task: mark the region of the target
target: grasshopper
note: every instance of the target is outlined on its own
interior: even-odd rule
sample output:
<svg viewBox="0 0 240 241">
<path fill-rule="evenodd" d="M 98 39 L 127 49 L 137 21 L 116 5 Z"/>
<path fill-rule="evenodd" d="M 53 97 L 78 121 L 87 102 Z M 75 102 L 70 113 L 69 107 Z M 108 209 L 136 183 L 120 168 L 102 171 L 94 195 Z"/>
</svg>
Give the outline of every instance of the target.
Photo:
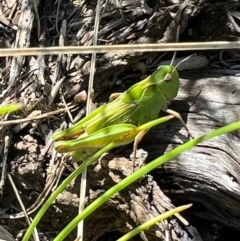
<svg viewBox="0 0 240 241">
<path fill-rule="evenodd" d="M 189 136 L 192 137 L 180 114 L 167 108 L 167 103 L 176 97 L 179 89 L 179 77 L 177 69 L 171 65 L 160 66 L 154 73 L 138 83 L 137 83 L 124 92 L 118 95 L 113 101 L 101 106 L 87 116 L 71 127 L 65 130 L 53 134 L 54 146 L 57 151 L 63 153 L 70 153 L 73 157 L 75 161 L 82 160 L 87 156 L 92 154 L 103 147 L 114 142 L 117 147 L 134 141 L 134 152 L 133 163 L 135 158 L 136 150 L 138 143 L 150 127 L 144 124 L 152 121 L 158 119 L 161 110 L 169 114 L 168 120 L 174 117 L 179 119 L 187 131 Z M 155 126 L 160 123 L 156 122 Z"/>
<path fill-rule="evenodd" d="M 137 146 L 139 142 L 149 129 L 157 125 L 169 120 L 174 117 L 179 119 L 191 137 L 187 127 L 179 113 L 167 108 L 167 102 L 176 97 L 179 89 L 179 76 L 176 68 L 172 65 L 176 52 L 170 65 L 166 65 L 162 66 L 145 79 L 129 88 L 128 90 L 120 94 L 112 101 L 98 108 L 87 116 L 66 130 L 61 131 L 53 134 L 54 146 L 58 152 L 69 153 L 72 157 L 74 161 L 87 161 L 80 165 L 86 167 L 98 159 L 95 154 L 106 152 L 115 147 L 125 145 L 134 141 L 133 152 L 133 170 L 134 172 Z M 84 201 L 86 186 L 86 176 L 82 175 L 81 190 L 80 194 Z M 160 110 L 163 110 L 170 115 L 158 119 Z M 83 235 L 83 221 L 78 226 L 78 235 Z M 81 204 L 81 210 L 84 210 Z"/>
</svg>

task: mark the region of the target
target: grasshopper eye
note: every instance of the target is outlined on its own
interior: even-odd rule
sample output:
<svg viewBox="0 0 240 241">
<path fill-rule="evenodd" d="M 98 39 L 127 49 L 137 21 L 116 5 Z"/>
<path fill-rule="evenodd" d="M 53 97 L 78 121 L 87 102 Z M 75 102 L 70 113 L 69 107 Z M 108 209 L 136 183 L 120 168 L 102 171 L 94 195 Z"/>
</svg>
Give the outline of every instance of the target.
<svg viewBox="0 0 240 241">
<path fill-rule="evenodd" d="M 172 79 L 172 74 L 171 73 L 167 73 L 164 77 L 164 81 L 166 82 L 170 82 Z"/>
</svg>

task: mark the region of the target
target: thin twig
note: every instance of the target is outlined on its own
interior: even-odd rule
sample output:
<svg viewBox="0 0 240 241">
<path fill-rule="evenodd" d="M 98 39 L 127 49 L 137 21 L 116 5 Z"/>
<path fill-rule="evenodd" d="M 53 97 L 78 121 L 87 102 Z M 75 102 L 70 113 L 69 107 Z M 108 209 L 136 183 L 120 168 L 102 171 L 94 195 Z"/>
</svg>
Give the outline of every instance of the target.
<svg viewBox="0 0 240 241">
<path fill-rule="evenodd" d="M 40 28 L 41 30 L 40 20 L 37 7 L 38 3 L 37 4 L 36 0 L 32 0 L 33 8 L 36 19 L 37 27 L 37 35 L 39 40 L 40 36 Z"/>
<path fill-rule="evenodd" d="M 11 184 L 15 194 L 20 205 L 22 210 L 24 213 L 28 223 L 28 225 L 30 225 L 32 220 L 30 218 L 27 212 L 23 203 L 16 187 L 14 183 L 10 174 L 8 174 L 8 179 Z M 38 233 L 36 228 L 35 226 L 33 236 L 35 241 L 40 241 Z"/>
<path fill-rule="evenodd" d="M 50 93 L 50 96 L 48 98 L 48 103 L 50 106 L 53 102 L 55 98 L 59 92 L 60 89 L 62 84 L 66 79 L 66 76 L 63 76 L 53 87 Z"/>
<path fill-rule="evenodd" d="M 92 99 L 94 91 L 93 88 L 94 75 L 95 71 L 96 53 L 92 53 L 90 72 L 88 90 L 88 94 L 86 110 L 86 115 L 90 114 L 92 105 Z M 79 213 L 80 213 L 84 210 L 85 204 L 86 189 L 87 183 L 87 167 L 83 172 L 81 178 L 80 192 L 79 205 Z M 93 44 L 93 45 L 97 45 L 98 32 L 99 28 L 100 16 L 101 4 L 101 0 L 97 0 L 96 15 L 94 27 Z M 78 224 L 78 228 L 77 237 L 79 237 L 81 241 L 82 239 L 83 241 L 83 234 L 84 220 L 83 220 Z"/>
<path fill-rule="evenodd" d="M 62 0 L 58 0 L 57 10 L 56 19 L 55 25 L 57 33 L 59 34 L 58 25 L 58 18 L 60 6 Z"/>
<path fill-rule="evenodd" d="M 0 57 L 13 56 L 20 56 L 43 55 L 47 55 L 70 54 L 86 54 L 97 53 L 120 52 L 126 51 L 137 52 L 156 52 L 179 51 L 185 51 L 190 50 L 188 51 L 199 50 L 210 50 L 215 49 L 213 50 L 226 49 L 236 49 L 240 48 L 240 41 L 231 41 L 233 42 L 225 41 L 215 41 L 213 42 L 199 42 L 177 43 L 169 43 L 147 44 L 133 44 L 111 45 L 75 46 L 53 47 L 16 48 L 12 49 L 6 48 L 8 49 L 0 49 Z"/>
<path fill-rule="evenodd" d="M 2 162 L 2 171 L 0 183 L 0 187 L 1 195 L 5 184 L 5 183 L 7 171 L 7 160 L 9 148 L 10 143 L 10 139 L 8 135 L 6 137 L 5 135 L 4 142 L 4 151 L 3 155 L 4 154 Z"/>
<path fill-rule="evenodd" d="M 73 122 L 73 118 L 71 113 L 69 109 L 65 100 L 62 88 L 61 88 L 60 92 L 62 101 L 66 109 L 68 115 L 71 122 L 72 124 Z"/>
<path fill-rule="evenodd" d="M 53 186 L 58 182 L 61 175 L 64 167 L 64 163 L 58 163 L 54 165 L 52 165 L 52 168 L 48 174 L 47 180 L 44 189 L 38 197 L 34 204 L 30 207 L 27 210 L 28 215 L 29 215 L 36 211 L 42 204 L 46 199 L 49 194 L 52 190 Z M 24 212 L 19 212 L 21 213 L 13 214 L 2 214 L 0 217 L 1 219 L 5 218 L 10 219 L 17 219 L 21 218 L 25 216 Z M 53 158 L 56 156 L 53 156 L 51 160 L 54 162 Z"/>
<path fill-rule="evenodd" d="M 66 111 L 66 109 L 64 108 L 60 109 L 59 109 L 55 111 L 48 112 L 38 116 L 35 116 L 21 119 L 15 120 L 4 121 L 0 121 L 0 126 L 3 126 L 16 124 L 23 123 L 29 121 L 41 119 L 49 117 L 54 115 L 59 114 Z M 74 108 L 76 106 L 69 106 L 71 107 L 67 107 L 70 109 Z"/>
<path fill-rule="evenodd" d="M 30 225 L 31 222 L 27 212 L 23 203 L 16 187 L 12 179 L 10 174 L 6 175 L 8 176 L 8 179 L 11 184 L 12 187 L 17 198 L 22 210 L 24 213 L 28 223 Z"/>
</svg>

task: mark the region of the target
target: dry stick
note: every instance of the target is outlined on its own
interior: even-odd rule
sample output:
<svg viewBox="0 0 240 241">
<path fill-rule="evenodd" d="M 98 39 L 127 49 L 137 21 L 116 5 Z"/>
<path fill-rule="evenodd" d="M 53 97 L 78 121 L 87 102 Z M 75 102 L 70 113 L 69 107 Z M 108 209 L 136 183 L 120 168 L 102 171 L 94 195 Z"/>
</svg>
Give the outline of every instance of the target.
<svg viewBox="0 0 240 241">
<path fill-rule="evenodd" d="M 37 6 L 39 2 L 37 4 L 36 0 L 32 0 L 33 8 L 35 15 L 37 26 L 37 35 L 39 40 L 40 36 L 40 30 L 41 32 L 40 28 L 41 30 L 40 20 L 38 12 Z"/>
<path fill-rule="evenodd" d="M 73 123 L 73 118 L 71 113 L 69 109 L 65 100 L 62 88 L 61 88 L 60 92 L 62 101 L 66 109 L 68 115 L 71 122 Z"/>
<path fill-rule="evenodd" d="M 13 56 L 20 56 L 43 55 L 47 55 L 70 54 L 88 54 L 97 53 L 120 52 L 124 51 L 139 52 L 156 52 L 179 51 L 185 51 L 190 50 L 188 51 L 199 50 L 208 50 L 215 49 L 213 50 L 226 49 L 236 49 L 240 48 L 240 41 L 216 41 L 212 42 L 200 42 L 178 43 L 170 43 L 148 44 L 133 44 L 111 45 L 75 46 L 53 47 L 24 48 L 6 49 L 0 49 L 0 57 Z"/>
<path fill-rule="evenodd" d="M 17 124 L 30 121 L 35 120 L 36 120 L 52 116 L 53 115 L 59 114 L 66 111 L 66 109 L 64 108 L 60 109 L 58 109 L 58 110 L 45 113 L 38 116 L 34 116 L 32 117 L 26 118 L 15 120 L 4 121 L 0 121 L 0 126 L 4 126 L 9 125 Z M 75 107 L 77 106 L 71 106 L 67 108 L 71 109 Z"/>
<path fill-rule="evenodd" d="M 56 16 L 56 20 L 55 25 L 57 33 L 59 34 L 58 25 L 58 18 L 60 5 L 62 0 L 58 0 L 57 12 Z"/>
<path fill-rule="evenodd" d="M 59 92 L 60 89 L 63 83 L 66 79 L 66 76 L 63 76 L 52 88 L 51 93 L 50 91 L 50 96 L 48 98 L 48 104 L 51 105 L 52 105 L 53 102 L 55 98 Z"/>
<path fill-rule="evenodd" d="M 59 46 L 64 46 L 65 42 L 66 34 L 67 24 L 67 20 L 64 18 L 62 22 L 62 25 L 60 31 L 59 42 Z M 61 87 L 61 92 L 60 90 L 62 100 L 67 111 L 69 117 L 72 123 L 73 123 L 73 118 L 70 111 L 67 106 L 64 96 L 64 95 Z M 60 68 L 60 62 L 61 64 L 62 60 L 63 55 L 59 55 L 59 61 L 58 65 Z"/>
<path fill-rule="evenodd" d="M 5 184 L 5 182 L 7 171 L 7 159 L 9 148 L 10 143 L 10 139 L 8 135 L 6 137 L 5 135 L 4 142 L 4 154 L 2 162 L 2 171 L 0 183 L 0 192 L 2 196 L 3 189 Z"/>
<path fill-rule="evenodd" d="M 42 204 L 46 199 L 49 194 L 55 187 L 59 181 L 60 176 L 61 177 L 64 167 L 65 167 L 63 163 L 62 162 L 58 168 L 56 167 L 52 168 L 51 173 L 52 171 L 52 175 L 48 175 L 48 178 L 45 186 L 44 189 L 38 197 L 34 204 L 25 211 L 29 214 L 27 215 L 29 215 L 36 211 Z M 0 217 L 2 219 L 17 219 L 21 218 L 25 216 L 25 212 L 19 212 L 21 213 L 6 215 L 8 214 L 1 214 Z M 56 156 L 53 156 L 51 160 L 55 161 L 52 159 Z"/>
<path fill-rule="evenodd" d="M 86 115 L 90 114 L 92 105 L 92 97 L 94 92 L 93 87 L 94 76 L 95 68 L 96 56 L 96 52 L 92 54 L 90 72 L 88 90 L 88 94 L 86 111 Z M 80 189 L 79 208 L 79 213 L 80 213 L 84 210 L 85 204 L 86 189 L 87 181 L 87 168 L 82 172 Z M 98 32 L 99 28 L 100 16 L 101 0 L 98 0 L 97 3 L 96 11 L 96 15 L 94 27 L 93 44 L 93 45 L 97 45 Z M 84 220 L 82 220 L 78 225 L 77 232 L 77 236 L 79 240 L 83 240 L 83 234 Z"/>
<path fill-rule="evenodd" d="M 21 208 L 25 215 L 27 221 L 30 226 L 31 222 L 28 214 L 22 201 L 20 196 L 19 195 L 18 191 L 12 179 L 10 174 L 6 175 L 8 176 L 9 181 L 11 184 L 15 194 L 21 207 Z"/>
<path fill-rule="evenodd" d="M 16 187 L 14 183 L 10 174 L 6 175 L 8 176 L 9 181 L 11 184 L 15 194 L 20 205 L 25 215 L 26 219 L 28 223 L 28 225 L 30 225 L 32 220 L 30 218 L 28 215 L 28 214 L 23 203 Z M 34 231 L 33 237 L 35 241 L 40 241 L 38 233 L 36 228 L 35 226 Z"/>
</svg>

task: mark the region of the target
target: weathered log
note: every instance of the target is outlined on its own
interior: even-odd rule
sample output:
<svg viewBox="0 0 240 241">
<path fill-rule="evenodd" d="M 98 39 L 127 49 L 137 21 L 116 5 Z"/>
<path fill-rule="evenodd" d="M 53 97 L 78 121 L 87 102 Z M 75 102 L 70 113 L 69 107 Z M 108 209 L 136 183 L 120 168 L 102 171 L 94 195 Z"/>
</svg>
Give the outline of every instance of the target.
<svg viewBox="0 0 240 241">
<path fill-rule="evenodd" d="M 216 138 L 201 144 L 189 151 L 183 154 L 157 171 L 158 179 L 161 187 L 167 187 L 175 199 L 199 203 L 200 205 L 194 209 L 197 215 L 215 221 L 217 221 L 229 227 L 236 229 L 240 229 L 240 211 L 239 207 L 240 195 L 240 163 L 239 158 L 240 154 L 239 141 L 239 131 Z M 193 106 L 190 107 L 187 119 L 187 124 L 191 131 L 195 136 L 199 136 L 205 133 L 218 128 L 232 122 L 240 120 L 240 101 L 239 97 L 240 89 L 240 79 L 237 71 L 230 70 L 224 71 L 214 70 L 206 70 L 202 71 L 193 71 L 181 74 L 182 78 L 182 86 L 178 98 L 190 104 L 196 96 L 197 92 L 201 90 L 200 94 Z M 158 140 L 163 139 L 161 135 L 155 132 L 154 139 L 157 143 Z M 151 151 L 156 156 L 159 150 L 155 147 L 150 145 Z M 186 111 L 176 102 L 176 109 L 182 111 Z M 175 139 L 181 139 L 180 135 L 177 132 Z M 172 148 L 175 145 L 171 144 L 168 148 Z"/>
</svg>

